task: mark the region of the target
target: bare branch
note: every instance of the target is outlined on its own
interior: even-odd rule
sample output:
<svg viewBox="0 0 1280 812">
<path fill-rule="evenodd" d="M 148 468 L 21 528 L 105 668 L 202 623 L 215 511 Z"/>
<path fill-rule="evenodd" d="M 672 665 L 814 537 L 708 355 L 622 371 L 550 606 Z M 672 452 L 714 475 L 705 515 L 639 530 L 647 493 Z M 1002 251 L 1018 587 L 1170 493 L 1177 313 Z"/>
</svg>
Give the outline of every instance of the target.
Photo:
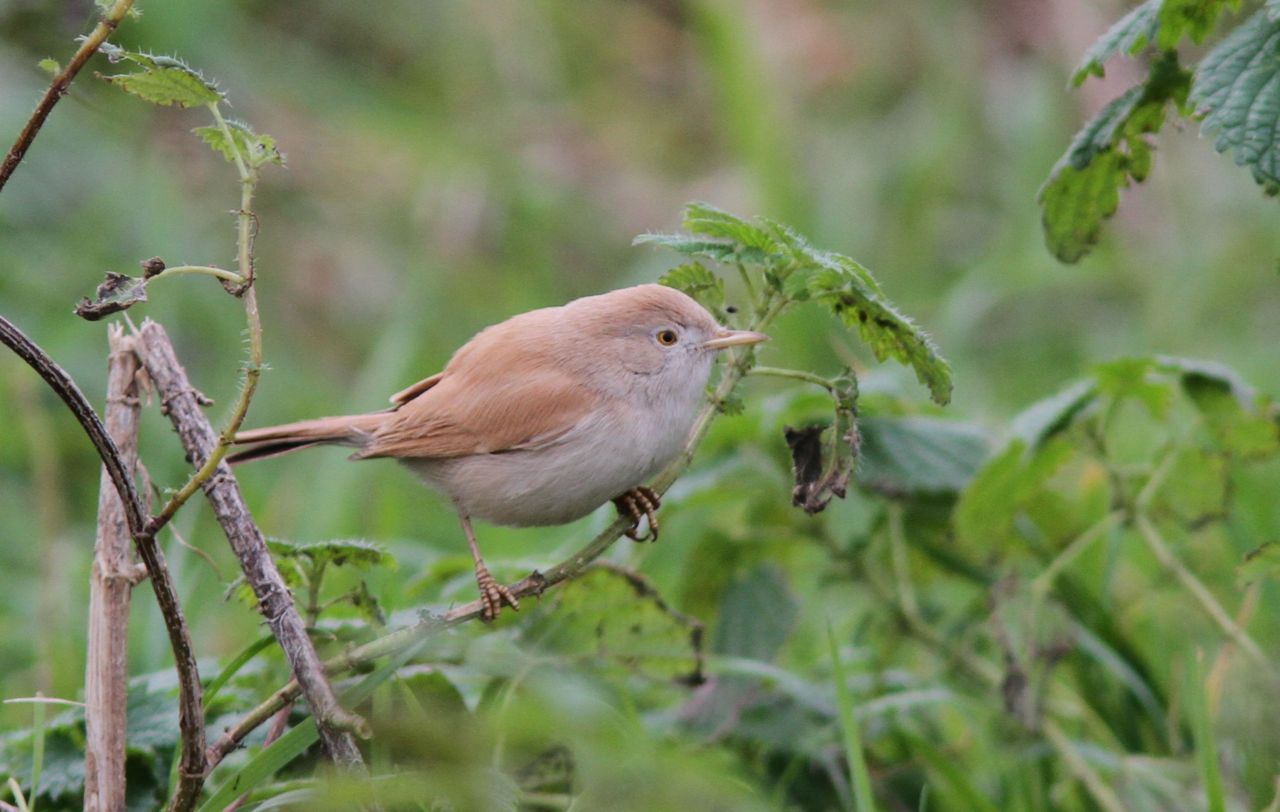
<svg viewBox="0 0 1280 812">
<path fill-rule="evenodd" d="M 134 0 L 118 0 L 83 41 L 81 45 L 65 68 L 59 72 L 43 95 L 26 124 L 0 166 L 0 190 L 2 190 L 15 169 L 21 161 L 55 105 L 67 92 L 70 84 L 88 60 L 117 27 L 132 7 Z"/>
<path fill-rule="evenodd" d="M 90 587 L 85 688 L 86 737 L 84 809 L 88 812 L 100 812 L 124 808 L 126 787 L 125 778 L 128 661 L 127 652 L 128 623 L 132 585 L 131 538 L 120 497 L 105 469 L 100 484 L 97 533 Z M 133 338 L 124 336 L 119 324 L 108 328 L 109 342 L 106 425 L 131 476 L 136 465 L 139 404 L 137 384 L 138 360 L 133 351 Z"/>
<path fill-rule="evenodd" d="M 204 777 L 204 727 L 202 705 L 202 689 L 190 636 L 163 554 L 148 527 L 144 505 L 119 451 L 97 414 L 71 378 L 38 346 L 6 319 L 0 315 L 0 340 L 35 370 L 69 407 L 94 445 L 123 504 L 124 515 L 140 556 L 145 563 L 173 650 L 179 685 L 179 720 L 182 748 L 178 797 L 185 799 L 185 804 L 173 809 L 187 809 L 194 804 Z"/>
<path fill-rule="evenodd" d="M 225 462 L 219 462 L 213 474 L 201 486 L 258 600 L 259 607 L 286 656 L 317 721 L 322 740 L 335 763 L 350 767 L 363 767 L 363 761 L 349 730 L 364 730 L 367 724 L 358 716 L 343 710 L 326 678 L 323 667 L 290 594 L 271 557 L 262 534 L 248 510 L 234 476 Z M 192 464 L 202 466 L 218 448 L 220 440 L 204 414 L 184 369 L 179 364 L 167 335 L 161 326 L 147 320 L 138 333 L 138 350 Z"/>
</svg>

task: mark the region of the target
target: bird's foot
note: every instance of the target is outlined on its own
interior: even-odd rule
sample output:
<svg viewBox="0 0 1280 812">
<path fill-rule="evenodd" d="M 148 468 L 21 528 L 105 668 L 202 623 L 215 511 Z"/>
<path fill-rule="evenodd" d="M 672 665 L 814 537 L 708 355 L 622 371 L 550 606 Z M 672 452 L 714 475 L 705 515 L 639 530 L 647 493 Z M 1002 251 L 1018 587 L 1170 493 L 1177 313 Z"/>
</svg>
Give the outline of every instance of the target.
<svg viewBox="0 0 1280 812">
<path fill-rule="evenodd" d="M 657 541 L 659 533 L 659 524 L 655 514 L 661 504 L 659 496 L 653 489 L 645 486 L 638 486 L 613 499 L 620 515 L 631 518 L 634 524 L 624 533 L 629 538 L 636 541 Z M 642 536 L 638 532 L 642 518 L 648 521 L 648 533 Z"/>
<path fill-rule="evenodd" d="M 496 618 L 504 604 L 510 606 L 514 611 L 519 611 L 519 602 L 511 591 L 505 586 L 497 582 L 483 563 L 477 563 L 475 572 L 481 600 L 483 604 L 482 617 L 483 621 L 491 621 Z"/>
</svg>

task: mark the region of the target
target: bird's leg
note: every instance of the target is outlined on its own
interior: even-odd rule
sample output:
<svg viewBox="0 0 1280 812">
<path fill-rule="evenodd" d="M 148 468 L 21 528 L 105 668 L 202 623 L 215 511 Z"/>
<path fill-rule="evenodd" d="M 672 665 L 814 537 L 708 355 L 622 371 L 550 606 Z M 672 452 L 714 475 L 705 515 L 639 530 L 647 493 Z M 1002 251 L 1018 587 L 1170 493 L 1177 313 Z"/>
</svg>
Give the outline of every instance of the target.
<svg viewBox="0 0 1280 812">
<path fill-rule="evenodd" d="M 482 603 L 484 604 L 482 619 L 489 622 L 498 615 L 504 603 L 518 612 L 519 608 L 518 601 L 508 588 L 495 580 L 483 561 L 469 516 L 457 505 L 459 516 L 474 563 L 474 569 Z"/>
<path fill-rule="evenodd" d="M 645 486 L 638 486 L 617 497 L 613 500 L 621 516 L 632 518 L 633 524 L 624 534 L 635 541 L 657 541 L 659 533 L 659 524 L 655 514 L 661 504 L 659 496 L 653 489 Z M 648 534 L 643 536 L 639 535 L 638 530 L 642 517 L 648 520 Z"/>
</svg>

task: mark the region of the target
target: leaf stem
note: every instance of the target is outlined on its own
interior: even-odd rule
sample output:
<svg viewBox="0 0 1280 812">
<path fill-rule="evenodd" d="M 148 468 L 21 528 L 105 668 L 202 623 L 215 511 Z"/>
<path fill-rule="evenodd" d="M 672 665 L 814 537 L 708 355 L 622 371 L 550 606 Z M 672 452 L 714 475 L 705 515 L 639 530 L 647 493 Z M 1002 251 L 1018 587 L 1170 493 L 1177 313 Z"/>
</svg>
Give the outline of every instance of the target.
<svg viewBox="0 0 1280 812">
<path fill-rule="evenodd" d="M 252 211 L 252 202 L 258 174 L 247 166 L 216 103 L 207 106 L 229 144 L 241 182 L 241 199 L 238 213 L 237 254 L 239 271 L 238 283 L 245 286 L 243 297 L 248 327 L 249 358 L 236 404 L 226 425 L 220 433 L 218 443 L 202 465 L 148 523 L 154 533 L 167 524 L 181 507 L 214 473 L 230 447 L 246 415 L 260 376 L 263 361 L 262 328 L 254 285 L 253 228 L 255 217 Z M 195 272 L 208 273 L 222 270 L 203 266 L 178 266 Z"/>
<path fill-rule="evenodd" d="M 242 284 L 245 280 L 241 275 L 233 271 L 211 266 L 187 265 L 168 267 L 167 269 L 147 280 L 149 284 L 160 278 L 179 275 L 206 275 L 234 284 Z"/>
<path fill-rule="evenodd" d="M 790 379 L 805 382 L 821 387 L 830 393 L 834 393 L 836 386 L 835 381 L 806 371 L 793 369 L 756 365 L 749 370 L 747 374 Z"/>
</svg>

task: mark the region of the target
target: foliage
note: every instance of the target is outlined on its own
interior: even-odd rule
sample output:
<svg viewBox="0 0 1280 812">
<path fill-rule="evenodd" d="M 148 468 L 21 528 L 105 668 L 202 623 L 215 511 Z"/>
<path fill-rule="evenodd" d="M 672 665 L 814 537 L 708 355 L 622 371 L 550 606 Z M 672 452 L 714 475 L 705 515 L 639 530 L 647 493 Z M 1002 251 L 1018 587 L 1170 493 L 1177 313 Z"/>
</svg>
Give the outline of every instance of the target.
<svg viewBox="0 0 1280 812">
<path fill-rule="evenodd" d="M 344 688 L 380 679 L 359 710 L 373 722 L 372 784 L 323 778 L 300 705 L 269 756 L 261 728 L 209 781 L 206 802 L 257 759 L 262 778 L 245 808 L 354 808 L 376 791 L 394 808 L 432 799 L 456 808 L 852 808 L 854 796 L 837 684 L 848 686 L 877 809 L 1262 809 L 1273 801 L 1277 743 L 1272 667 L 1247 651 L 1277 649 L 1274 379 L 1274 214 L 1193 164 L 1164 129 L 1160 183 L 1129 239 L 1096 252 L 1096 273 L 1064 273 L 1048 261 L 1026 214 L 1060 128 L 1060 34 L 1044 14 L 1021 25 L 977 7 L 934 0 L 897 6 L 692 4 L 595 4 L 570 13 L 550 3 L 481 14 L 475 4 L 394 4 L 377 16 L 326 3 L 298 11 L 286 5 L 152 4 L 129 35 L 186 53 L 237 87 L 237 111 L 288 144 L 297 169 L 261 197 L 262 303 L 271 365 L 253 424 L 382 407 L 382 396 L 436 368 L 475 330 L 518 311 L 659 276 L 656 252 L 626 250 L 624 239 L 695 195 L 786 219 L 820 244 L 866 259 L 899 304 L 937 334 L 961 384 L 946 414 L 922 402 L 896 365 L 873 366 L 831 300 L 798 305 L 775 321 L 759 360 L 813 372 L 809 382 L 753 374 L 726 402 L 692 469 L 667 496 L 659 545 L 617 545 L 609 561 L 646 578 L 658 597 L 638 595 L 627 576 L 598 571 L 491 627 L 446 631 L 395 669 L 380 661 L 342 679 Z M 204 109 L 158 111 L 89 81 L 78 82 L 0 201 L 0 292 L 91 393 L 101 392 L 102 344 L 66 310 L 102 272 L 152 254 L 222 256 L 226 233 L 204 217 L 227 184 L 181 146 Z M 0 365 L 0 687 L 6 698 L 43 692 L 74 699 L 82 676 L 82 594 L 99 468 L 18 367 Z M 318 453 L 237 471 L 264 528 L 296 540 L 372 538 L 398 563 L 325 567 L 314 634 L 332 656 L 385 632 L 341 596 L 367 590 L 394 629 L 473 596 L 474 584 L 454 518 L 402 471 Z M 168 540 L 209 680 L 225 676 L 208 715 L 212 739 L 289 678 L 253 611 L 220 598 L 234 564 L 212 523 L 195 508 L 176 527 L 217 569 Z M 191 287 L 153 293 L 145 308 L 170 326 L 195 380 L 226 412 L 242 326 Z M 562 558 L 606 516 L 561 529 L 479 528 L 490 567 L 509 580 Z M 795 475 L 785 427 L 817 427 L 822 467 L 859 454 L 846 496 L 811 517 L 789 503 Z M 138 724 L 171 736 L 130 754 L 141 809 L 163 798 L 172 759 L 172 687 L 158 684 Z M 0 46 L 14 67 L 65 52 L 65 30 L 26 12 L 4 14 Z M 727 323 L 751 316 L 745 284 L 708 252 L 684 282 Z M 1230 4 L 1167 3 L 1148 8 L 1159 27 L 1097 60 L 1160 51 L 1177 14 L 1227 25 Z M 130 669 L 166 677 L 169 663 L 144 586 L 136 598 Z M 154 482 L 180 482 L 188 467 L 149 409 L 142 450 Z M 83 755 L 78 732 L 47 722 L 44 788 Z M 14 94 L 0 94 L 0 123 L 16 131 L 47 76 L 10 71 Z M 6 740 L 0 775 L 30 788 L 32 751 Z M 1131 152 L 1135 120 L 1114 120 L 1119 142 L 1092 141 L 1091 161 Z M 859 444 L 833 430 L 856 371 Z M 1107 360 L 1151 349 L 1225 359 L 1242 374 L 1159 356 Z M 1 704 L 0 719 L 16 740 L 33 718 L 29 704 Z M 308 556 L 283 553 L 306 608 Z M 700 686 L 686 685 L 697 664 L 694 629 L 676 615 L 705 624 Z M 40 810 L 78 807 L 74 782 L 65 796 L 38 795 Z M 721 251 L 731 237 L 705 237 L 706 252 Z"/>
<path fill-rule="evenodd" d="M 1103 77 L 1105 63 L 1117 55 L 1137 56 L 1154 50 L 1146 79 L 1114 99 L 1079 132 L 1040 190 L 1045 240 L 1050 251 L 1063 262 L 1076 262 L 1091 251 L 1101 232 L 1103 221 L 1116 213 L 1121 188 L 1146 179 L 1152 165 L 1153 135 L 1161 131 L 1169 104 L 1181 116 L 1201 120 L 1203 133 L 1216 133 L 1215 150 L 1233 153 L 1236 164 L 1247 167 L 1269 196 L 1280 190 L 1280 146 L 1275 137 L 1280 128 L 1280 93 L 1275 82 L 1277 16 L 1269 3 L 1230 30 L 1195 66 L 1185 70 L 1179 63 L 1178 46 L 1185 38 L 1198 45 L 1216 32 L 1225 11 L 1239 9 L 1239 0 L 1147 0 L 1127 14 L 1089 48 L 1071 80 L 1078 87 L 1090 76 Z"/>
</svg>

